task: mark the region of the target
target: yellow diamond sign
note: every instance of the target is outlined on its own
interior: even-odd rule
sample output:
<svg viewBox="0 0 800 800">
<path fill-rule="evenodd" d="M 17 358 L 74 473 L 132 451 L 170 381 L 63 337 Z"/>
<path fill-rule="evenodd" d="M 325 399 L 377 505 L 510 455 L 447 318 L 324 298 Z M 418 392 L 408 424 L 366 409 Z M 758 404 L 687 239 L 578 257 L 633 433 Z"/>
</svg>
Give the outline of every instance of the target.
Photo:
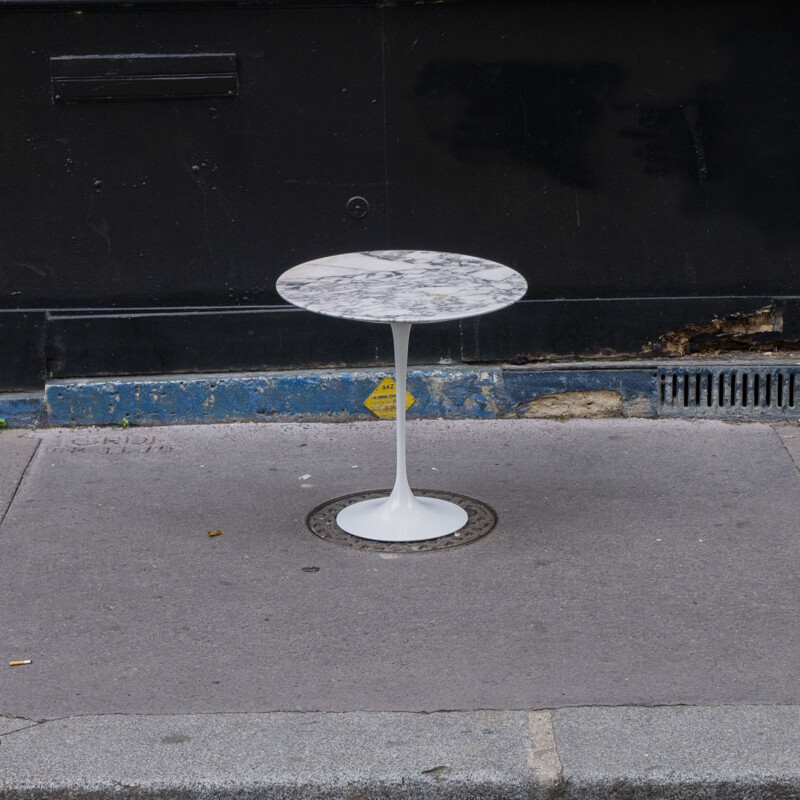
<svg viewBox="0 0 800 800">
<path fill-rule="evenodd" d="M 377 386 L 364 402 L 364 405 L 378 417 L 382 419 L 394 419 L 396 416 L 396 386 L 395 382 L 391 377 L 387 377 Z M 406 392 L 406 410 L 415 402 L 415 398 L 408 392 Z"/>
</svg>

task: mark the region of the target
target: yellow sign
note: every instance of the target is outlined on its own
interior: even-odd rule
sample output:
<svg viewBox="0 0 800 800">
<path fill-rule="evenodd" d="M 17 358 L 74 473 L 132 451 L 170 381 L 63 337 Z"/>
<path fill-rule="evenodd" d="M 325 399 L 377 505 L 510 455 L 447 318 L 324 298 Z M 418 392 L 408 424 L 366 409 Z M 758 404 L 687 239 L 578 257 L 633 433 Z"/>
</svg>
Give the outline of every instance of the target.
<svg viewBox="0 0 800 800">
<path fill-rule="evenodd" d="M 396 386 L 395 382 L 391 377 L 387 377 L 380 383 L 364 402 L 364 405 L 378 417 L 382 419 L 394 419 L 396 416 Z M 415 398 L 408 392 L 406 392 L 406 410 L 415 402 Z"/>
</svg>

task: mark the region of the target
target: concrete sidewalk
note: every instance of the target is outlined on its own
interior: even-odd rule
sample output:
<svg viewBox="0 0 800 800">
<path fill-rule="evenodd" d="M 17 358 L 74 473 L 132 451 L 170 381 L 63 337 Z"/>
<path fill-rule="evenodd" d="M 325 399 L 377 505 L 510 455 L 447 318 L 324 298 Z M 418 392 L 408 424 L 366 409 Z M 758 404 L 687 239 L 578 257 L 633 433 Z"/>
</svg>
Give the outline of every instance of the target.
<svg viewBox="0 0 800 800">
<path fill-rule="evenodd" d="M 499 421 L 416 421 L 408 424 L 411 485 L 475 496 L 498 511 L 498 527 L 475 544 L 438 552 L 395 554 L 354 551 L 315 538 L 304 525 L 308 510 L 340 494 L 391 486 L 394 466 L 392 423 L 230 425 L 144 429 L 61 429 L 0 432 L 0 658 L 33 660 L 29 666 L 0 668 L 0 797 L 103 797 L 123 791 L 151 796 L 342 797 L 799 798 L 800 794 L 800 535 L 800 428 L 755 424 L 651 420 Z"/>
</svg>

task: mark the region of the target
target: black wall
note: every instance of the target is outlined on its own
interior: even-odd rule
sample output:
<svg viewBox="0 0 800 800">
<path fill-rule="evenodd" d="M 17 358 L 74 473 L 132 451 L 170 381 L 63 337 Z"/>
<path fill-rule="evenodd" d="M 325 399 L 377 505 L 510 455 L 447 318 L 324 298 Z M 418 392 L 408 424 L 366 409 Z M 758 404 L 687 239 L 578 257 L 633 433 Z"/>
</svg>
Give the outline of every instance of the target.
<svg viewBox="0 0 800 800">
<path fill-rule="evenodd" d="M 49 377 L 382 363 L 391 360 L 390 336 L 374 326 L 340 322 L 285 308 L 273 289 L 279 273 L 299 262 L 335 252 L 385 248 L 439 249 L 483 256 L 515 267 L 529 279 L 529 298 L 510 310 L 459 325 L 419 326 L 412 341 L 412 361 L 493 359 L 650 352 L 659 336 L 687 325 L 774 304 L 773 328 L 736 346 L 792 346 L 798 324 L 800 232 L 800 11 L 796 4 L 761 2 L 640 2 L 266 3 L 258 5 L 11 3 L 0 0 L 0 192 L 0 390 L 33 389 Z M 359 220 L 347 213 L 347 201 L 356 195 L 369 201 L 369 213 Z"/>
</svg>

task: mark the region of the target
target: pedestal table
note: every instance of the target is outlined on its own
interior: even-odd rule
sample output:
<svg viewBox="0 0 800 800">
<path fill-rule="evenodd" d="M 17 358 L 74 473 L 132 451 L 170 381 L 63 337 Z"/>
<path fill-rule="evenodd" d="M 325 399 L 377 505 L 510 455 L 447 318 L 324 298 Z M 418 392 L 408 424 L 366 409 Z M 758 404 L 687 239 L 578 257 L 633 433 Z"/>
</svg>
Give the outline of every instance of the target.
<svg viewBox="0 0 800 800">
<path fill-rule="evenodd" d="M 467 513 L 460 506 L 438 498 L 416 497 L 409 487 L 406 471 L 405 431 L 406 380 L 409 336 L 411 324 L 439 322 L 479 315 L 506 307 L 522 297 L 527 288 L 524 278 L 513 269 L 492 261 L 459 254 L 424 251 L 393 250 L 350 253 L 313 260 L 291 268 L 279 277 L 276 288 L 281 296 L 294 305 L 325 315 L 359 321 L 390 323 L 393 334 L 396 380 L 396 473 L 394 486 L 388 498 L 367 499 L 344 508 L 335 519 L 339 527 L 348 533 L 364 539 L 388 542 L 415 542 L 446 536 L 460 529 L 467 521 Z"/>
</svg>

